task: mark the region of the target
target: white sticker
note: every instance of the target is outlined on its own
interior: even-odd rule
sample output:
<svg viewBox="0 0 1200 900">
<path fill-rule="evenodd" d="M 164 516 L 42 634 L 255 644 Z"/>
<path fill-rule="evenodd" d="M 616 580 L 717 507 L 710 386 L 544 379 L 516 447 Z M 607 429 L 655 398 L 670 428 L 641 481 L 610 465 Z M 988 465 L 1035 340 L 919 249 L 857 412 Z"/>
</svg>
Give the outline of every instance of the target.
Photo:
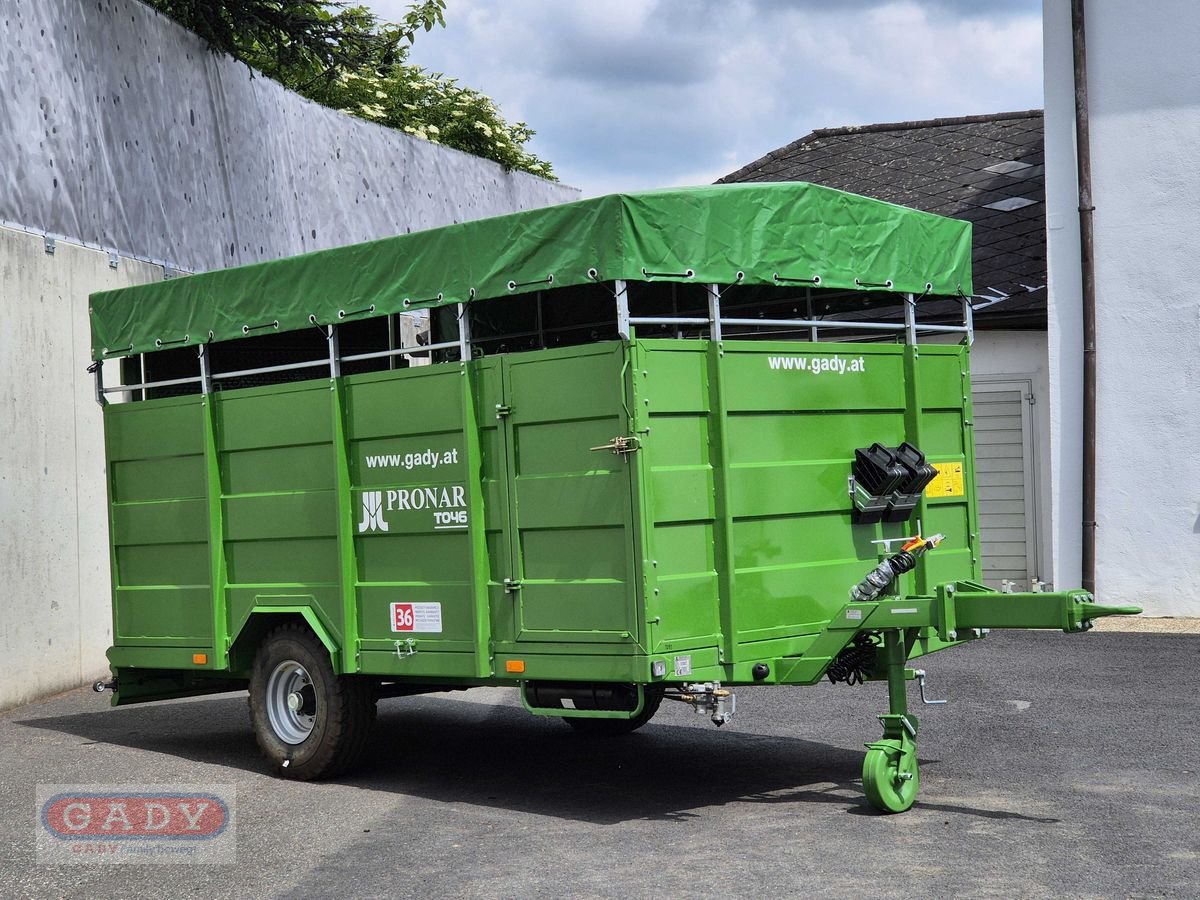
<svg viewBox="0 0 1200 900">
<path fill-rule="evenodd" d="M 863 617 L 863 611 L 860 609 L 850 609 L 846 611 L 846 620 L 861 620 Z"/>
<path fill-rule="evenodd" d="M 391 614 L 391 628 L 393 632 L 417 632 L 438 633 L 442 632 L 442 615 L 440 602 L 422 602 L 420 603 L 394 603 L 390 604 Z"/>
<path fill-rule="evenodd" d="M 686 676 L 692 674 L 692 659 L 690 655 L 687 656 L 678 656 L 674 657 L 674 672 L 675 676 Z"/>
</svg>

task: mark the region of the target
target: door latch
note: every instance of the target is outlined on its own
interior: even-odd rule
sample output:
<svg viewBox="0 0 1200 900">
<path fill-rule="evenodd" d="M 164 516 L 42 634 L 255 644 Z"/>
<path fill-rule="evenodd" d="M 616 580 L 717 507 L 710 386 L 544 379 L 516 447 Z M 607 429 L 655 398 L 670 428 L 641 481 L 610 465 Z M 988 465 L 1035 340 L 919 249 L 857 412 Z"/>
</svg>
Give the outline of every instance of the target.
<svg viewBox="0 0 1200 900">
<path fill-rule="evenodd" d="M 640 440 L 635 436 L 616 436 L 607 443 L 602 445 L 589 448 L 592 451 L 610 450 L 615 454 L 629 454 L 635 452 L 640 449 Z"/>
<path fill-rule="evenodd" d="M 501 419 L 511 414 L 512 410 L 512 406 L 497 403 L 495 406 L 496 414 L 496 419 Z"/>
<path fill-rule="evenodd" d="M 512 593 L 519 591 L 522 587 L 521 581 L 506 578 L 503 582 L 505 592 Z"/>
</svg>

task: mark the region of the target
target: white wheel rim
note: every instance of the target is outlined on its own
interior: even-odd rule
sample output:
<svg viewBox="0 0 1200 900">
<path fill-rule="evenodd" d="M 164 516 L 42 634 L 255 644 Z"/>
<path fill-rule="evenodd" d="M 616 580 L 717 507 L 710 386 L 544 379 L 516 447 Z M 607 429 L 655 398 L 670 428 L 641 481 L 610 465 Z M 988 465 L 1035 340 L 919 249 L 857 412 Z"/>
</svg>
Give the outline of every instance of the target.
<svg viewBox="0 0 1200 900">
<path fill-rule="evenodd" d="M 298 745 L 306 740 L 314 729 L 316 713 L 316 699 L 311 677 L 302 665 L 291 659 L 278 664 L 269 676 L 266 689 L 266 708 L 270 724 L 277 737 L 287 744 Z"/>
</svg>

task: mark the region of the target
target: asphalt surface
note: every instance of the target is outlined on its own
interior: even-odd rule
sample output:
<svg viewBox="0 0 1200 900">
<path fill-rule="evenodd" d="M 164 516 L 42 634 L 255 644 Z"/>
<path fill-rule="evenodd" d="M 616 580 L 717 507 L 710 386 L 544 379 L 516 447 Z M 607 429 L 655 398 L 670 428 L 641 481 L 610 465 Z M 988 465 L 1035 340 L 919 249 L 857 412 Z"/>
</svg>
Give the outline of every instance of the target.
<svg viewBox="0 0 1200 900">
<path fill-rule="evenodd" d="M 742 689 L 734 722 L 719 730 L 681 704 L 668 703 L 650 725 L 631 737 L 604 740 L 580 738 L 559 722 L 525 714 L 512 692 L 495 689 L 383 701 L 367 764 L 357 775 L 321 785 L 284 782 L 267 775 L 247 722 L 245 694 L 109 709 L 105 699 L 81 690 L 0 715 L 0 895 L 39 897 L 577 897 L 1200 897 L 1200 635 L 1016 632 L 925 659 L 932 694 L 951 703 L 921 709 L 921 796 L 910 813 L 884 817 L 866 805 L 859 783 L 864 741 L 877 738 L 886 695 L 882 685 Z M 35 860 L 35 786 L 40 783 L 236 785 L 237 862 L 232 865 L 45 866 Z"/>
</svg>

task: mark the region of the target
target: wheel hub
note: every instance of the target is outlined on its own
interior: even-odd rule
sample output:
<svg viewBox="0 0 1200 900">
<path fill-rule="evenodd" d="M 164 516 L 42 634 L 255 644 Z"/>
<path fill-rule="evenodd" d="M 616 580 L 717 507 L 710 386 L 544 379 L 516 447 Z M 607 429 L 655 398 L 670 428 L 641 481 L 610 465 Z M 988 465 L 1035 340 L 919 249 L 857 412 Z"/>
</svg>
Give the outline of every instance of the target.
<svg viewBox="0 0 1200 900">
<path fill-rule="evenodd" d="M 316 722 L 316 695 L 310 675 L 303 665 L 293 660 L 284 660 L 273 669 L 267 681 L 265 703 L 268 719 L 275 735 L 283 742 L 292 745 L 302 744 L 311 734 Z"/>
</svg>

